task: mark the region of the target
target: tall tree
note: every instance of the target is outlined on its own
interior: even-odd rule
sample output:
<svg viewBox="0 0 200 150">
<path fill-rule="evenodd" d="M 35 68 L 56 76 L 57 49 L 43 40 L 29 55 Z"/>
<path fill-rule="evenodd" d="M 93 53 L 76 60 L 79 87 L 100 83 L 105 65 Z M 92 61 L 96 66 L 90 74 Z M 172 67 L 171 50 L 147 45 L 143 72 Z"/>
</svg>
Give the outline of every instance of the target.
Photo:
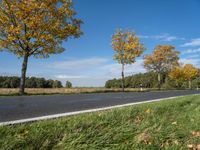
<svg viewBox="0 0 200 150">
<path fill-rule="evenodd" d="M 64 51 L 64 49 L 61 45 L 62 41 L 67 39 L 71 37 L 78 38 L 81 34 L 80 28 L 81 20 L 75 18 L 75 12 L 71 0 L 15 0 L 2 0 L 0 3 L 0 49 L 14 53 L 18 57 L 23 57 L 23 62 L 21 72 L 20 91 L 19 89 L 20 94 L 24 94 L 25 82 L 26 74 L 28 59 L 31 56 L 38 58 L 45 58 L 52 54 L 60 53 Z"/>
<path fill-rule="evenodd" d="M 140 56 L 144 50 L 143 44 L 141 44 L 139 40 L 140 40 L 138 36 L 137 37 L 135 32 L 127 31 L 125 31 L 117 30 L 115 34 L 112 35 L 112 46 L 115 52 L 116 52 L 114 56 L 114 60 L 117 60 L 120 65 L 121 63 L 122 67 L 122 90 L 124 93 L 124 84 L 125 86 L 124 77 L 124 69 L 125 65 L 134 63 L 136 60 L 136 58 Z"/>
<path fill-rule="evenodd" d="M 151 55 L 145 55 L 143 59 L 144 59 L 144 67 L 149 70 L 152 71 L 156 72 L 158 76 L 158 87 L 160 90 L 161 86 L 161 74 L 169 71 L 175 66 L 179 65 L 178 62 L 179 58 L 178 56 L 179 52 L 174 49 L 176 48 L 170 45 L 159 45 L 155 47 Z"/>
<path fill-rule="evenodd" d="M 185 66 L 184 64 L 183 71 L 184 77 L 187 82 L 188 80 L 188 86 L 190 90 L 192 88 L 192 84 L 191 84 L 193 79 L 198 75 L 198 69 L 196 68 L 191 64 L 186 64 Z"/>
</svg>

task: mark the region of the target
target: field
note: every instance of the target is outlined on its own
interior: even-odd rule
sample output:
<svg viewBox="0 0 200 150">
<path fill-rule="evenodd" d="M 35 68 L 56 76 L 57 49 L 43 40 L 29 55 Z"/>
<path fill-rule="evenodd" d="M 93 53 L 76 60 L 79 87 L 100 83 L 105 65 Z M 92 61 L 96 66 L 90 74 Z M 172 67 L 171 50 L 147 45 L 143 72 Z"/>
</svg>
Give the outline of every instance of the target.
<svg viewBox="0 0 200 150">
<path fill-rule="evenodd" d="M 79 93 L 96 93 L 113 92 L 118 92 L 122 90 L 120 89 L 115 89 L 99 88 L 26 88 L 25 91 L 26 93 L 31 95 L 38 94 L 62 94 Z M 17 94 L 19 89 L 17 88 L 0 88 L 0 95 L 15 95 Z M 136 88 L 130 88 L 126 89 L 127 92 L 140 91 L 140 89 Z M 150 89 L 143 89 L 144 91 Z"/>
<path fill-rule="evenodd" d="M 120 108 L 92 113 L 88 113 L 74 116 L 60 118 L 56 119 L 23 124 L 6 126 L 0 126 L 0 149 L 68 149 L 72 150 L 83 149 L 116 149 L 130 149 L 151 150 L 168 149 L 172 150 L 187 149 L 199 149 L 200 139 L 200 95 L 196 96 L 189 96 L 158 102 L 143 104 Z"/>
</svg>

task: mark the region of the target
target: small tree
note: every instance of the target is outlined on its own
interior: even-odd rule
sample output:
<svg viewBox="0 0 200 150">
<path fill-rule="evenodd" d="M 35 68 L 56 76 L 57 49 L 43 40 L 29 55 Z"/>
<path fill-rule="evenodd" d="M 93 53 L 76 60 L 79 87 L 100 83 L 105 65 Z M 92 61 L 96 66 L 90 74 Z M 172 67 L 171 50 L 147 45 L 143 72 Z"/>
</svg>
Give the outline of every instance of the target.
<svg viewBox="0 0 200 150">
<path fill-rule="evenodd" d="M 53 83 L 53 88 L 62 88 L 63 87 L 61 81 L 55 80 Z"/>
<path fill-rule="evenodd" d="M 183 71 L 184 77 L 187 82 L 188 80 L 188 85 L 190 90 L 192 87 L 191 83 L 192 85 L 192 81 L 198 74 L 198 69 L 196 68 L 191 64 L 186 64 L 185 66 L 184 64 Z"/>
<path fill-rule="evenodd" d="M 121 63 L 122 67 L 122 74 L 121 72 L 122 78 L 122 83 L 121 81 L 122 87 L 122 91 L 124 92 L 125 81 L 124 80 L 124 69 L 125 65 L 134 63 L 136 60 L 136 58 L 140 56 L 144 50 L 143 44 L 140 43 L 139 39 L 140 38 L 136 36 L 135 32 L 127 31 L 123 31 L 119 30 L 114 34 L 112 36 L 112 46 L 114 50 L 116 53 L 114 56 L 114 60 L 117 60 L 120 65 Z"/>
<path fill-rule="evenodd" d="M 66 81 L 66 88 L 72 88 L 72 83 L 70 81 Z"/>
<path fill-rule="evenodd" d="M 176 82 L 180 87 L 180 83 L 183 83 L 183 81 L 187 81 L 188 82 L 188 86 L 190 90 L 192 87 L 192 81 L 198 74 L 198 69 L 196 68 L 191 64 L 186 64 L 183 66 L 174 67 L 169 74 L 169 77 L 174 80 L 176 81 Z"/>
<path fill-rule="evenodd" d="M 20 94 L 24 94 L 25 83 L 27 66 L 29 57 L 33 56 L 37 58 L 42 58 L 47 57 L 51 54 L 61 53 L 65 50 L 61 45 L 62 41 L 72 37 L 78 38 L 81 34 L 80 28 L 81 20 L 74 18 L 75 14 L 71 0 L 15 0 L 1 0 L 0 3 L 0 49 L 8 51 L 15 54 L 18 57 L 23 57 L 23 62 L 21 72 L 20 90 L 19 91 Z"/>
<path fill-rule="evenodd" d="M 158 77 L 158 87 L 160 90 L 161 86 L 161 75 L 162 73 L 166 73 L 170 71 L 173 67 L 179 65 L 178 62 L 179 58 L 178 56 L 179 52 L 174 49 L 176 48 L 170 45 L 159 45 L 155 47 L 151 55 L 145 55 L 143 59 L 144 59 L 144 66 L 147 70 L 156 72 Z"/>
<path fill-rule="evenodd" d="M 170 79 L 174 80 L 176 84 L 176 86 L 180 88 L 183 83 L 184 79 L 185 81 L 184 77 L 183 68 L 179 66 L 177 66 L 173 68 L 169 73 L 169 75 Z"/>
</svg>

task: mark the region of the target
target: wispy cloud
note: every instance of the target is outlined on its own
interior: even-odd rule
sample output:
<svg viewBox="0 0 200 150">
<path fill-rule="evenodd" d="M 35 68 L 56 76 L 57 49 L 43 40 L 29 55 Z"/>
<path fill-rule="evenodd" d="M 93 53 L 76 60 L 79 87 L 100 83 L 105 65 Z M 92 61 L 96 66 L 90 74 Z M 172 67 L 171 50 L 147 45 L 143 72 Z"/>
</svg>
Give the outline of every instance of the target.
<svg viewBox="0 0 200 150">
<path fill-rule="evenodd" d="M 200 48 L 195 48 L 197 49 L 188 49 L 182 52 L 182 54 L 192 54 L 200 52 Z"/>
<path fill-rule="evenodd" d="M 121 65 L 116 63 L 111 63 L 113 64 L 109 64 L 104 66 L 103 65 L 101 69 L 104 70 L 105 74 L 106 72 L 106 76 L 108 76 L 112 78 L 115 77 L 115 78 L 119 78 L 121 75 Z M 131 75 L 142 72 L 145 72 L 146 71 L 143 66 L 143 62 L 141 58 L 140 60 L 139 60 L 134 63 L 130 65 L 126 65 L 125 68 L 125 74 L 126 76 Z"/>
<path fill-rule="evenodd" d="M 182 58 L 182 60 L 181 58 L 179 62 L 183 64 L 191 64 L 197 67 L 199 67 L 200 61 L 199 59 L 195 58 L 196 59 L 192 58 Z"/>
<path fill-rule="evenodd" d="M 182 45 L 180 46 L 185 47 L 189 47 L 200 46 L 200 38 L 195 38 L 197 39 L 193 39 L 189 42 L 185 43 Z"/>
<path fill-rule="evenodd" d="M 62 69 L 81 69 L 93 67 L 101 65 L 107 62 L 109 60 L 104 58 L 99 58 L 93 57 L 95 58 L 78 59 L 68 60 L 64 61 L 60 61 L 54 62 L 48 65 L 49 68 Z"/>
<path fill-rule="evenodd" d="M 114 62 L 110 59 L 111 60 L 104 58 L 97 58 L 91 57 L 93 58 L 83 59 L 76 59 L 63 61 L 48 63 L 48 65 L 47 66 L 43 66 L 43 70 L 50 69 L 50 70 L 54 70 L 54 74 L 49 72 L 47 76 L 51 76 L 51 78 L 54 78 L 60 80 L 64 83 L 66 80 L 70 80 L 75 86 L 104 86 L 105 82 L 109 79 L 116 78 L 120 78 L 121 74 L 121 65 L 116 62 Z M 125 74 L 126 76 L 134 74 L 141 72 L 145 72 L 146 71 L 143 66 L 143 61 L 140 59 L 133 64 L 131 65 L 126 65 L 125 68 Z"/>
<path fill-rule="evenodd" d="M 61 75 L 55 75 L 56 78 L 61 79 L 75 79 L 86 78 L 88 76 L 84 76 L 70 75 L 65 75 L 59 74 Z"/>
<path fill-rule="evenodd" d="M 168 41 L 168 42 L 176 40 L 185 40 L 185 38 L 174 36 L 171 35 L 167 33 L 159 35 L 150 35 L 152 36 L 145 35 L 141 35 L 138 37 L 148 39 L 154 39 L 164 41 Z"/>
</svg>

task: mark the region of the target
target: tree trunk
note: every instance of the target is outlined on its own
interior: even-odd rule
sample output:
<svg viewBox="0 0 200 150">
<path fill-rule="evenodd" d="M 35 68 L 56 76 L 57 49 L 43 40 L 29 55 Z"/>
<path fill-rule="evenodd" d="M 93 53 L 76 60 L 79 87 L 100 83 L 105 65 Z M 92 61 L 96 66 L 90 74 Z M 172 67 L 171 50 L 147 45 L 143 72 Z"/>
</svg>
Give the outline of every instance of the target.
<svg viewBox="0 0 200 150">
<path fill-rule="evenodd" d="M 161 88 L 161 75 L 162 74 L 158 73 L 158 87 L 159 91 Z"/>
<path fill-rule="evenodd" d="M 124 64 L 122 64 L 122 75 L 121 73 L 122 77 L 122 83 L 121 81 L 122 87 L 122 92 L 124 92 L 124 87 L 125 83 L 124 78 Z"/>
<path fill-rule="evenodd" d="M 189 89 L 191 89 L 191 80 L 189 80 Z"/>
<path fill-rule="evenodd" d="M 25 54 L 24 56 L 21 72 L 21 76 L 20 83 L 19 94 L 22 95 L 24 94 L 25 85 L 26 75 L 27 66 L 28 60 L 28 54 Z"/>
</svg>

